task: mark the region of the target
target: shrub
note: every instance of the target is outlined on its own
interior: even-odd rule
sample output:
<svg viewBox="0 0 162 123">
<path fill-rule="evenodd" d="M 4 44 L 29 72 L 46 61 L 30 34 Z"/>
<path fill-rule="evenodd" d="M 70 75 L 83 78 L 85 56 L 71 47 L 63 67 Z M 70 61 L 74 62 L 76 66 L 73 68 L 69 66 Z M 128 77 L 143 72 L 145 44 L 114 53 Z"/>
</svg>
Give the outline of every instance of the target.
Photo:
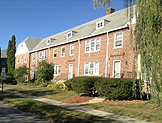
<svg viewBox="0 0 162 123">
<path fill-rule="evenodd" d="M 110 99 L 117 100 L 126 100 L 135 99 L 135 97 L 133 95 L 133 79 L 112 79 L 109 78 L 105 79 L 101 81 L 95 82 L 95 87 L 99 95 L 102 96 L 107 97 L 105 98 L 112 100 Z M 139 94 L 138 90 L 137 92 L 136 92 L 138 96 Z M 136 82 L 138 82 L 137 80 Z"/>
<path fill-rule="evenodd" d="M 52 78 L 53 80 L 54 69 L 53 64 L 50 64 L 45 61 L 42 61 L 38 63 L 37 71 L 36 72 L 36 76 L 37 80 L 36 81 L 38 80 L 43 82 L 44 83 L 50 81 Z"/>
<path fill-rule="evenodd" d="M 68 91 L 69 90 L 73 90 L 71 85 L 72 81 L 72 79 L 65 81 L 64 83 Z"/>
<path fill-rule="evenodd" d="M 14 77 L 10 76 L 6 76 L 6 80 L 4 80 L 4 83 L 14 85 L 18 84 L 17 83 L 17 82 Z M 2 82 L 1 77 L 0 78 L 0 82 Z"/>
<path fill-rule="evenodd" d="M 97 94 L 95 93 L 96 91 L 94 87 L 94 85 L 95 81 L 96 81 L 102 77 L 100 77 L 85 76 L 81 77 L 76 77 L 69 80 L 65 82 L 65 84 L 69 90 L 69 88 L 71 89 L 72 87 L 72 91 L 73 90 L 79 94 L 80 93 Z"/>
<path fill-rule="evenodd" d="M 28 75 L 29 70 L 30 69 L 25 66 L 27 65 L 24 65 L 20 67 L 15 70 L 14 78 L 15 78 L 18 83 L 21 83 L 25 82 L 26 78 L 27 73 Z"/>
</svg>

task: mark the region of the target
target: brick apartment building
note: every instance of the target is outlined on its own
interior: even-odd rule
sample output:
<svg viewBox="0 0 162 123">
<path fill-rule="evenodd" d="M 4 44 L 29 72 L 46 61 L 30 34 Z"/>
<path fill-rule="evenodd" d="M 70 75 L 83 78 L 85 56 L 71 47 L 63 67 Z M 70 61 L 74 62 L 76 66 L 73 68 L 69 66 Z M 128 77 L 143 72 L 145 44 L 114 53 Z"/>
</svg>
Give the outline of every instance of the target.
<svg viewBox="0 0 162 123">
<path fill-rule="evenodd" d="M 19 44 L 15 55 L 16 59 L 16 68 L 22 65 L 26 64 L 30 68 L 30 72 L 29 79 L 33 79 L 35 74 L 34 73 L 37 67 L 38 62 L 42 60 L 46 60 L 50 63 L 54 63 L 54 78 L 52 79 L 59 80 L 66 80 L 78 76 L 98 76 L 114 78 L 132 78 L 133 64 L 134 55 L 133 51 L 130 47 L 130 27 L 135 25 L 135 17 L 132 21 L 132 24 L 130 24 L 129 14 L 126 8 L 117 12 L 111 8 L 106 11 L 106 16 L 97 19 L 65 31 L 43 39 L 31 37 L 29 37 Z"/>
</svg>

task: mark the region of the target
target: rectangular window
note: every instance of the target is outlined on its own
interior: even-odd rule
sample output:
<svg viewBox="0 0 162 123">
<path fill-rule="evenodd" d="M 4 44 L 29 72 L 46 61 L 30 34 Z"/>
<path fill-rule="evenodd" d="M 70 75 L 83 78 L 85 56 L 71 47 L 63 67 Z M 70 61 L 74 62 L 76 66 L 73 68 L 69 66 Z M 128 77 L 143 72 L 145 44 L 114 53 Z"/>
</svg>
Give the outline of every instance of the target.
<svg viewBox="0 0 162 123">
<path fill-rule="evenodd" d="M 84 66 L 84 74 L 87 75 L 99 75 L 99 62 L 91 62 L 89 63 L 85 63 Z"/>
<path fill-rule="evenodd" d="M 25 62 L 27 62 L 27 55 L 25 55 Z"/>
<path fill-rule="evenodd" d="M 23 61 L 23 56 L 21 56 L 21 64 Z"/>
<path fill-rule="evenodd" d="M 60 75 L 61 70 L 61 66 L 59 65 L 55 65 L 54 68 L 54 75 Z"/>
<path fill-rule="evenodd" d="M 116 33 L 114 36 L 114 48 L 122 48 L 123 40 L 123 32 L 119 32 L 121 33 Z"/>
<path fill-rule="evenodd" d="M 95 39 L 89 40 L 85 42 L 85 52 L 87 53 L 100 51 L 100 48 L 101 38 L 97 38 Z"/>
<path fill-rule="evenodd" d="M 35 60 L 35 54 L 33 54 L 33 63 Z"/>
<path fill-rule="evenodd" d="M 17 64 L 19 64 L 19 57 L 17 57 Z"/>
<path fill-rule="evenodd" d="M 40 52 L 39 57 L 40 60 L 44 59 L 43 58 L 43 52 Z"/>
<path fill-rule="evenodd" d="M 74 55 L 74 49 L 75 45 L 73 44 L 71 45 L 70 46 L 70 55 Z"/>
<path fill-rule="evenodd" d="M 53 58 L 56 58 L 57 56 L 57 49 L 54 49 L 53 52 Z"/>
<path fill-rule="evenodd" d="M 45 60 L 47 55 L 47 52 L 46 51 L 42 51 L 41 53 L 40 51 L 39 58 L 41 60 Z"/>
<path fill-rule="evenodd" d="M 65 46 L 63 47 L 61 47 L 61 57 L 65 57 Z"/>
</svg>

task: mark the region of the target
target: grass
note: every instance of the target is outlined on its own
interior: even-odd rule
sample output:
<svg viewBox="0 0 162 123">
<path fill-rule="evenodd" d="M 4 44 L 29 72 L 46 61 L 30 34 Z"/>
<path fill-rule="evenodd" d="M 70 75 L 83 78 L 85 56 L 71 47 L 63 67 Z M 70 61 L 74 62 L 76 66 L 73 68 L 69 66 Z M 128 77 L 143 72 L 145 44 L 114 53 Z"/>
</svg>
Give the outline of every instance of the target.
<svg viewBox="0 0 162 123">
<path fill-rule="evenodd" d="M 83 123 L 118 123 L 120 122 L 109 119 L 105 119 L 100 117 L 98 117 L 91 115 L 80 112 L 70 110 L 66 109 L 56 106 L 51 105 L 37 101 L 25 98 L 21 98 L 17 96 L 11 94 L 5 93 L 2 95 L 0 95 L 0 100 L 4 101 L 4 102 L 8 103 L 12 106 L 23 111 L 28 112 L 28 113 L 36 116 L 49 121 L 49 122 L 62 123 L 76 123 L 74 122 Z"/>
<path fill-rule="evenodd" d="M 154 104 L 148 103 L 138 103 L 132 104 L 134 103 L 130 104 L 109 104 L 101 103 L 98 103 L 94 104 L 88 104 L 82 105 L 85 107 L 94 109 L 108 112 L 113 113 L 119 115 L 126 116 L 138 119 L 143 120 L 150 122 L 158 123 L 162 123 L 162 106 L 158 107 Z"/>
<path fill-rule="evenodd" d="M 70 97 L 77 96 L 77 93 L 74 93 L 60 90 L 60 89 L 44 88 L 37 88 L 33 86 L 25 85 L 6 85 L 5 84 L 4 89 L 9 90 L 17 91 L 18 92 L 31 95 L 41 97 L 50 99 L 59 101 Z"/>
</svg>

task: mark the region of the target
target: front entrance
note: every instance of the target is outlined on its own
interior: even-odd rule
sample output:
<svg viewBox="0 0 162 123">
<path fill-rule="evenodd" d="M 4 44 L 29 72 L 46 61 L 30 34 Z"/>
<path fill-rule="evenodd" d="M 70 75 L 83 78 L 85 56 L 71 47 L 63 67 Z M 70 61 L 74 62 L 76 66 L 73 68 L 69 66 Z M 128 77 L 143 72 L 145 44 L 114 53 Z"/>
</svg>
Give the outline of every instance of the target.
<svg viewBox="0 0 162 123">
<path fill-rule="evenodd" d="M 73 77 L 73 64 L 69 64 L 69 70 L 68 79 L 74 78 Z"/>
<path fill-rule="evenodd" d="M 119 60 L 114 60 L 113 63 L 113 78 L 120 78 L 120 71 L 121 61 Z"/>
</svg>

